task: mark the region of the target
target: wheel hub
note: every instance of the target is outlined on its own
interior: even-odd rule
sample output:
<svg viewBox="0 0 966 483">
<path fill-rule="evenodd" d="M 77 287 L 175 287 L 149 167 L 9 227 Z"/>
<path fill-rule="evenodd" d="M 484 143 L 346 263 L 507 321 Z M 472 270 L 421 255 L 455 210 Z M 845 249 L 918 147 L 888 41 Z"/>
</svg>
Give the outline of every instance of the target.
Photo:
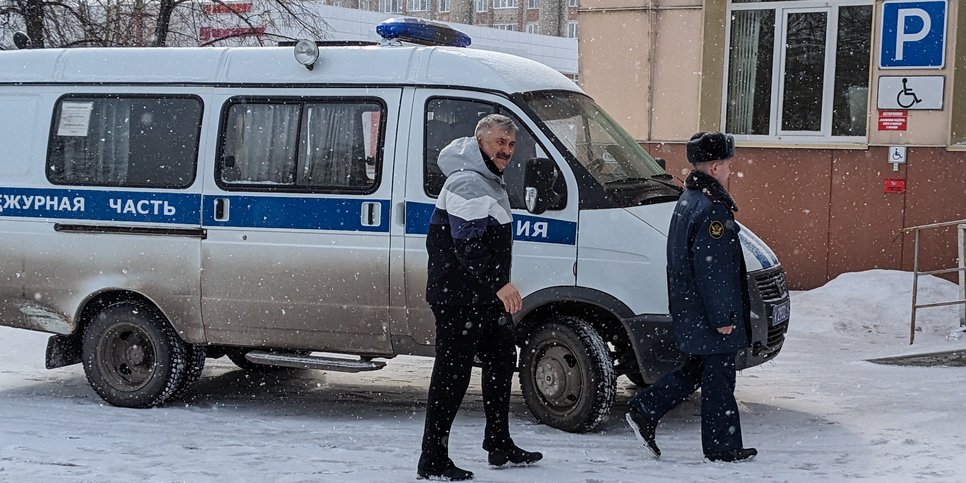
<svg viewBox="0 0 966 483">
<path fill-rule="evenodd" d="M 545 349 L 537 359 L 534 372 L 535 386 L 548 405 L 559 410 L 566 410 L 574 406 L 578 401 L 582 385 L 582 375 L 577 363 L 577 359 L 571 350 L 563 346 L 555 345 Z"/>
<path fill-rule="evenodd" d="M 125 352 L 125 356 L 129 364 L 134 365 L 140 365 L 144 363 L 145 353 L 143 349 L 140 345 L 135 344 L 127 348 Z"/>
</svg>

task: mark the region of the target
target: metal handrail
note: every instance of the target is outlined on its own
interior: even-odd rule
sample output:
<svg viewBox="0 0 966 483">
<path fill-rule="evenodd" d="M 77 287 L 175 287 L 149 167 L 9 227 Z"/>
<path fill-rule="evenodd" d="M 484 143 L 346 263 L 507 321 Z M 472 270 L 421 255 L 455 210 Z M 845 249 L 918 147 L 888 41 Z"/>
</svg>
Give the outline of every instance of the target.
<svg viewBox="0 0 966 483">
<path fill-rule="evenodd" d="M 966 327 L 966 220 L 955 221 L 929 224 L 903 228 L 902 232 L 915 232 L 914 253 L 912 304 L 910 330 L 910 345 L 914 343 L 916 323 L 916 310 L 922 308 L 955 305 L 963 305 L 960 309 L 960 327 Z M 958 250 L 958 268 L 919 272 L 918 254 L 920 235 L 921 230 L 944 227 L 957 226 Z M 918 278 L 921 276 L 948 273 L 959 272 L 960 300 L 917 305 Z"/>
</svg>

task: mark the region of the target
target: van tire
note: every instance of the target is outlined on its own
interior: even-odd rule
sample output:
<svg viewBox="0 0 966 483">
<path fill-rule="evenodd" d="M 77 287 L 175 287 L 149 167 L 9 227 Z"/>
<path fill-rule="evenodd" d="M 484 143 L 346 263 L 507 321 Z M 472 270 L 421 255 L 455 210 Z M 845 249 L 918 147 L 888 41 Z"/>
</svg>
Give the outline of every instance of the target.
<svg viewBox="0 0 966 483">
<path fill-rule="evenodd" d="M 185 344 L 186 348 L 186 366 L 182 380 L 178 387 L 169 399 L 185 399 L 185 397 L 190 391 L 201 376 L 204 368 L 206 357 L 206 350 L 204 346 L 199 345 Z"/>
<path fill-rule="evenodd" d="M 84 330 L 82 349 L 84 370 L 90 385 L 98 395 L 111 405 L 123 407 L 140 408 L 160 405 L 174 394 L 184 379 L 186 368 L 186 349 L 185 344 L 158 311 L 144 304 L 130 301 L 110 305 L 99 312 Z"/>
<path fill-rule="evenodd" d="M 608 414 L 614 402 L 616 390 L 616 376 L 608 347 L 590 324 L 581 318 L 570 316 L 561 316 L 536 327 L 524 345 L 520 359 L 520 385 L 527 405 L 536 418 L 545 424 L 565 431 L 577 433 L 590 431 L 596 428 Z"/>
</svg>

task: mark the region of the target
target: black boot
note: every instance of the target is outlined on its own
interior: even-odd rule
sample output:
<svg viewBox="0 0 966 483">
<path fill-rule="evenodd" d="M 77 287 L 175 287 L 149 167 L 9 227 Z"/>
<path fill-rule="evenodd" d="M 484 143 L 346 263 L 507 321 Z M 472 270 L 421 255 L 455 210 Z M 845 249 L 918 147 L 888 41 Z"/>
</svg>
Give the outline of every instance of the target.
<svg viewBox="0 0 966 483">
<path fill-rule="evenodd" d="M 488 461 L 490 465 L 497 466 L 502 466 L 509 462 L 518 465 L 528 465 L 536 462 L 542 459 L 543 455 L 539 452 L 532 452 L 526 451 L 514 445 L 511 449 L 506 450 L 488 451 Z"/>
<path fill-rule="evenodd" d="M 632 407 L 626 415 L 625 419 L 635 434 L 638 440 L 642 442 L 646 449 L 657 458 L 661 456 L 661 451 L 657 445 L 655 436 L 656 424 Z"/>
<path fill-rule="evenodd" d="M 434 461 L 423 453 L 420 458 L 417 470 L 418 479 L 429 479 L 443 481 L 463 481 L 473 479 L 474 474 L 470 471 L 459 468 L 448 458 L 441 461 Z"/>
<path fill-rule="evenodd" d="M 725 462 L 738 462 L 752 460 L 757 454 L 757 450 L 754 448 L 739 448 L 741 449 L 730 450 L 719 453 L 706 454 L 705 457 L 712 462 L 720 461 Z"/>
</svg>

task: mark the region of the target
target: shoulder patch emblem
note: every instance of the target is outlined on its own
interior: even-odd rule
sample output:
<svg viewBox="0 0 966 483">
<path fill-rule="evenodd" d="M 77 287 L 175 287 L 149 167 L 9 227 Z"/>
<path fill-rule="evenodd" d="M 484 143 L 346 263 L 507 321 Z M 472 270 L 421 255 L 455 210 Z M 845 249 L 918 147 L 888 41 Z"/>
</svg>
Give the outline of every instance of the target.
<svg viewBox="0 0 966 483">
<path fill-rule="evenodd" d="M 724 225 L 719 221 L 711 221 L 709 228 L 709 232 L 710 236 L 714 239 L 721 239 L 724 233 Z"/>
</svg>

